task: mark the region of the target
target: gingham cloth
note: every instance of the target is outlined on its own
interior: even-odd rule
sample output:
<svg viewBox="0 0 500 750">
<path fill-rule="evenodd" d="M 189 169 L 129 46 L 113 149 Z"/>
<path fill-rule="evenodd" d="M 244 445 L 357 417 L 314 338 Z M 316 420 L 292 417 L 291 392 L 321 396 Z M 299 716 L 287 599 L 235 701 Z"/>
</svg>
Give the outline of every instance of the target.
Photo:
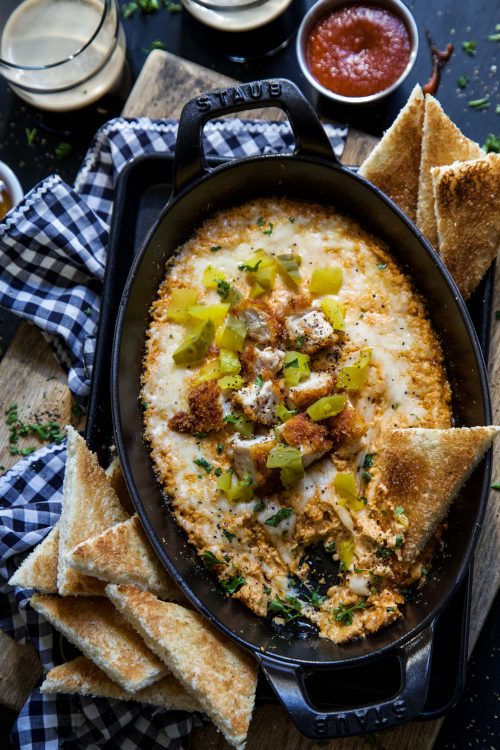
<svg viewBox="0 0 500 750">
<path fill-rule="evenodd" d="M 0 304 L 39 326 L 55 346 L 58 357 L 68 371 L 68 386 L 76 398 L 83 402 L 89 391 L 110 220 L 117 177 L 129 159 L 143 153 L 174 151 L 178 122 L 118 118 L 107 123 L 97 134 L 72 189 L 57 176 L 51 176 L 34 188 L 0 225 Z M 45 537 L 59 518 L 66 453 L 65 443 L 42 448 L 20 462 L 0 478 L 0 627 L 21 642 L 31 641 L 46 672 L 59 662 L 59 637 L 51 626 L 27 605 L 32 592 L 8 587 L 7 581 L 26 554 Z M 12 730 L 12 741 L 24 750 L 86 749 L 101 747 L 140 750 L 154 747 L 175 750 L 185 746 L 194 718 L 186 713 L 159 710 L 136 703 L 71 696 L 43 696 L 37 687 L 26 702 Z M 204 130 L 205 152 L 208 156 L 238 157 L 292 150 L 294 140 L 288 123 L 232 120 L 211 121 Z M 347 128 L 325 127 L 338 157 L 343 151 Z"/>
</svg>

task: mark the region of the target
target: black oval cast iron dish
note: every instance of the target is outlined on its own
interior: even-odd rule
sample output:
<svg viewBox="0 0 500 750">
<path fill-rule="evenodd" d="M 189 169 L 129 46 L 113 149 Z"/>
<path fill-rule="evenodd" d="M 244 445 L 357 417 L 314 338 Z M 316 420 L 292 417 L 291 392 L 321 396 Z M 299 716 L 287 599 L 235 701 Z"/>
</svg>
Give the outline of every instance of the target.
<svg viewBox="0 0 500 750">
<path fill-rule="evenodd" d="M 149 539 L 171 576 L 198 610 L 216 627 L 254 654 L 298 729 L 311 738 L 322 739 L 373 731 L 412 719 L 423 709 L 427 692 L 434 628 L 437 617 L 465 574 L 476 542 L 485 508 L 491 466 L 487 457 L 454 501 L 445 540 L 450 554 L 437 557 L 430 578 L 418 602 L 405 604 L 402 617 L 386 628 L 366 638 L 339 645 L 313 634 L 300 638 L 276 629 L 268 619 L 260 618 L 238 601 L 225 596 L 212 574 L 205 569 L 169 509 L 155 476 L 148 448 L 143 439 L 143 415 L 140 402 L 140 382 L 146 334 L 150 319 L 150 309 L 165 273 L 165 263 L 203 221 L 217 211 L 260 196 L 280 196 L 335 206 L 385 241 L 427 301 L 430 317 L 443 345 L 453 394 L 454 417 L 456 426 L 490 425 L 491 415 L 485 367 L 474 329 L 460 294 L 442 262 L 410 220 L 381 192 L 338 162 L 316 114 L 293 83 L 281 79 L 247 84 L 207 93 L 183 107 L 177 140 L 173 194 L 147 239 L 129 275 L 119 309 L 113 349 L 112 404 L 116 444 L 129 490 Z M 279 106 L 288 114 L 297 145 L 293 154 L 250 157 L 208 170 L 201 147 L 203 126 L 209 119 L 226 113 L 265 105 Z M 324 696 L 327 703 L 338 708 L 319 709 L 310 702 L 307 692 L 307 677 L 319 670 L 374 663 L 390 656 L 398 660 L 400 672 L 399 688 L 390 697 L 368 699 L 364 704 L 339 708 L 338 695 Z"/>
</svg>

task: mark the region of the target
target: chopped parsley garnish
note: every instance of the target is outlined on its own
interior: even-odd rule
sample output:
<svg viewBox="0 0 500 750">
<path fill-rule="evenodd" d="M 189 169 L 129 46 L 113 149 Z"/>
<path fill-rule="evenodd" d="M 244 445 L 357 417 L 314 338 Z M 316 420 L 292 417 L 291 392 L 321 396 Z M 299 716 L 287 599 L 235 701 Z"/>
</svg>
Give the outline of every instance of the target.
<svg viewBox="0 0 500 750">
<path fill-rule="evenodd" d="M 283 369 L 294 368 L 298 368 L 299 364 L 298 362 L 298 358 L 296 358 L 292 360 L 284 365 Z"/>
<path fill-rule="evenodd" d="M 387 607 L 386 610 L 388 612 L 392 612 L 392 613 L 396 611 L 396 608 L 392 607 Z"/>
<path fill-rule="evenodd" d="M 262 260 L 258 260 L 253 266 L 250 265 L 245 263 L 239 264 L 238 267 L 239 270 L 246 271 L 251 273 L 255 273 L 258 269 L 260 265 L 262 262 Z"/>
<path fill-rule="evenodd" d="M 371 473 L 367 471 L 363 471 L 361 476 L 363 477 L 361 478 L 367 482 L 371 481 L 372 477 L 372 475 Z"/>
<path fill-rule="evenodd" d="M 237 574 L 233 578 L 219 581 L 220 584 L 227 594 L 233 594 L 237 592 L 246 582 L 244 578 L 241 574 Z"/>
<path fill-rule="evenodd" d="M 387 268 L 387 264 L 383 262 L 379 262 L 378 264 L 377 262 L 377 268 L 380 270 L 384 270 Z"/>
<path fill-rule="evenodd" d="M 193 436 L 199 439 L 202 439 L 208 436 L 208 432 L 204 431 L 195 431 L 197 432 L 193 432 Z"/>
<path fill-rule="evenodd" d="M 260 373 L 255 379 L 254 383 L 260 388 L 262 388 L 264 381 Z"/>
<path fill-rule="evenodd" d="M 85 415 L 85 409 L 78 403 L 74 403 L 71 408 L 71 412 L 74 417 L 78 419 Z M 144 410 L 145 409 L 147 409 L 147 404 L 146 402 L 142 402 Z"/>
<path fill-rule="evenodd" d="M 127 19 L 133 15 L 136 11 L 140 11 L 143 15 L 147 15 L 159 10 L 161 6 L 160 0 L 133 0 L 125 4 L 122 8 L 123 17 Z"/>
<path fill-rule="evenodd" d="M 263 234 L 266 235 L 270 236 L 272 234 L 273 228 L 273 223 L 269 222 L 268 227 L 268 229 L 264 230 L 263 229 Z"/>
<path fill-rule="evenodd" d="M 224 451 L 224 445 L 221 443 L 217 443 L 216 450 L 217 454 L 219 455 L 223 453 Z"/>
<path fill-rule="evenodd" d="M 232 533 L 225 529 L 223 529 L 223 533 L 226 538 L 230 541 L 236 537 L 237 536 L 233 533 Z"/>
<path fill-rule="evenodd" d="M 295 343 L 296 347 L 296 348 L 300 350 L 302 348 L 305 338 L 306 337 L 302 335 L 297 338 Z"/>
<path fill-rule="evenodd" d="M 395 403 L 391 405 L 392 410 L 394 410 L 394 411 L 398 409 L 400 405 L 399 403 Z"/>
<path fill-rule="evenodd" d="M 334 541 L 332 542 L 331 542 L 325 546 L 325 551 L 330 554 L 332 554 L 336 552 L 336 542 Z"/>
<path fill-rule="evenodd" d="M 222 246 L 218 245 L 214 245 L 210 247 L 210 252 L 214 253 L 220 250 Z"/>
<path fill-rule="evenodd" d="M 486 109 L 490 107 L 490 103 L 489 94 L 484 97 L 479 99 L 473 100 L 469 100 L 467 103 L 468 107 L 481 111 Z"/>
<path fill-rule="evenodd" d="M 26 139 L 28 146 L 32 146 L 35 144 L 37 133 L 38 133 L 37 128 L 27 128 L 25 129 Z"/>
<path fill-rule="evenodd" d="M 143 49 L 146 54 L 152 51 L 157 49 L 166 50 L 167 48 L 165 43 L 159 39 L 156 39 L 151 42 L 148 46 L 149 47 L 143 48 Z"/>
<path fill-rule="evenodd" d="M 204 563 L 208 568 L 212 568 L 218 565 L 225 565 L 224 561 L 217 558 L 215 554 L 209 550 L 203 552 L 202 557 Z"/>
<path fill-rule="evenodd" d="M 296 218 L 294 217 L 287 217 L 289 218 L 289 222 L 293 224 L 294 222 L 295 224 Z"/>
<path fill-rule="evenodd" d="M 285 507 L 280 509 L 277 513 L 272 516 L 265 521 L 265 525 L 272 527 L 276 527 L 284 520 L 290 517 L 294 511 L 290 508 Z"/>
<path fill-rule="evenodd" d="M 342 602 L 335 608 L 333 612 L 335 621 L 343 624 L 344 625 L 352 625 L 353 621 L 353 613 L 357 610 L 366 608 L 366 599 L 363 599 L 350 607 L 346 607 Z"/>
<path fill-rule="evenodd" d="M 382 545 L 377 544 L 376 556 L 381 559 L 385 559 L 393 554 L 393 550 L 385 547 L 380 546 Z"/>
<path fill-rule="evenodd" d="M 247 473 L 245 473 L 242 480 L 240 482 L 240 486 L 244 487 L 248 487 L 252 485 L 253 483 L 253 479 L 251 475 Z"/>
<path fill-rule="evenodd" d="M 464 52 L 470 56 L 474 56 L 476 55 L 477 43 L 476 41 L 463 41 L 462 44 L 462 48 Z"/>
<path fill-rule="evenodd" d="M 500 483 L 494 483 L 491 485 L 491 489 L 498 491 L 500 491 Z"/>
<path fill-rule="evenodd" d="M 317 589 L 311 592 L 310 597 L 310 602 L 314 609 L 319 610 L 322 604 L 326 601 L 327 597 L 326 595 L 320 595 Z"/>
<path fill-rule="evenodd" d="M 402 547 L 404 542 L 404 538 L 403 535 L 397 535 L 395 539 L 395 544 L 396 548 L 400 548 Z"/>
<path fill-rule="evenodd" d="M 148 407 L 148 402 L 146 401 L 142 401 L 141 403 L 141 407 L 143 411 L 147 411 Z"/>
<path fill-rule="evenodd" d="M 231 291 L 231 287 L 230 283 L 225 280 L 221 279 L 217 279 L 216 283 L 217 285 L 217 293 L 222 299 L 226 299 Z"/>
<path fill-rule="evenodd" d="M 487 41 L 494 42 L 500 42 L 500 24 L 495 25 L 495 31 L 496 33 L 491 34 L 486 37 Z"/>
<path fill-rule="evenodd" d="M 56 160 L 62 160 L 68 156 L 72 152 L 72 147 L 69 143 L 65 142 L 60 142 L 56 147 L 54 152 Z"/>
<path fill-rule="evenodd" d="M 253 511 L 254 513 L 258 513 L 264 510 L 266 506 L 263 500 L 261 498 L 254 506 Z"/>
<path fill-rule="evenodd" d="M 284 600 L 279 598 L 270 600 L 268 604 L 268 613 L 281 616 L 288 622 L 292 621 L 301 615 L 302 607 L 301 602 L 295 597 L 287 595 Z"/>
<path fill-rule="evenodd" d="M 465 89 L 469 82 L 469 79 L 467 75 L 463 74 L 458 77 L 458 78 L 456 82 L 457 87 L 461 89 Z"/>
<path fill-rule="evenodd" d="M 65 437 L 65 433 L 61 429 L 60 425 L 54 420 L 49 420 L 43 423 L 38 421 L 27 423 L 23 422 L 19 417 L 17 403 L 11 403 L 6 410 L 6 423 L 9 428 L 9 451 L 11 455 L 19 455 L 26 456 L 33 452 L 37 448 L 32 446 L 23 448 L 19 448 L 18 444 L 20 437 L 36 436 L 42 442 L 53 442 L 60 443 Z"/>
<path fill-rule="evenodd" d="M 194 463 L 205 470 L 208 475 L 212 471 L 212 466 L 205 458 L 201 457 L 193 460 Z"/>
<path fill-rule="evenodd" d="M 483 144 L 483 149 L 488 153 L 500 153 L 500 136 L 496 136 L 491 133 L 487 136 L 484 146 Z"/>
<path fill-rule="evenodd" d="M 375 454 L 371 454 L 367 453 L 365 456 L 363 463 L 363 468 L 370 468 L 373 466 L 373 462 Z"/>
<path fill-rule="evenodd" d="M 404 515 L 405 512 L 403 507 L 401 506 L 397 506 L 394 512 L 395 516 Z"/>
<path fill-rule="evenodd" d="M 261 217 L 259 217 L 256 222 L 257 226 L 261 227 L 265 226 L 265 222 L 263 218 Z"/>
<path fill-rule="evenodd" d="M 223 472 L 221 467 L 217 467 L 214 471 L 215 476 L 219 477 L 221 476 Z"/>
<path fill-rule="evenodd" d="M 233 424 L 237 423 L 239 418 L 235 415 L 233 414 L 227 414 L 223 419 L 224 422 L 229 424 Z"/>
<path fill-rule="evenodd" d="M 268 595 L 270 594 L 272 590 L 271 587 L 264 585 L 264 593 Z"/>
</svg>

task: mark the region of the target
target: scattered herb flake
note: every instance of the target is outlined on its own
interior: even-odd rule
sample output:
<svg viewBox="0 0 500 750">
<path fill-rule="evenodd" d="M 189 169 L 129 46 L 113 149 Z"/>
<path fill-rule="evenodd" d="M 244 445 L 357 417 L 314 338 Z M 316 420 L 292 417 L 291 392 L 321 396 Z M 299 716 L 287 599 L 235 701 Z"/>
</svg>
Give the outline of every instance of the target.
<svg viewBox="0 0 500 750">
<path fill-rule="evenodd" d="M 325 551 L 330 554 L 332 554 L 336 552 L 336 542 L 334 541 L 326 545 L 325 546 Z"/>
<path fill-rule="evenodd" d="M 86 414 L 85 409 L 78 403 L 73 403 L 71 410 L 72 415 L 76 418 L 80 418 Z"/>
<path fill-rule="evenodd" d="M 214 245 L 210 247 L 210 252 L 214 253 L 219 251 L 220 250 L 222 246 L 220 245 Z"/>
<path fill-rule="evenodd" d="M 223 472 L 221 467 L 217 467 L 214 471 L 214 473 L 216 477 L 220 477 L 221 476 Z"/>
<path fill-rule="evenodd" d="M 484 146 L 483 144 L 483 149 L 488 153 L 500 153 L 500 136 L 496 136 L 491 133 L 487 136 Z"/>
<path fill-rule="evenodd" d="M 268 227 L 266 230 L 263 230 L 263 234 L 266 235 L 270 236 L 272 234 L 273 228 L 273 223 L 269 222 Z"/>
<path fill-rule="evenodd" d="M 363 477 L 361 478 L 367 482 L 371 481 L 372 477 L 372 475 L 371 473 L 367 471 L 363 471 L 361 476 Z"/>
<path fill-rule="evenodd" d="M 258 513 L 264 510 L 266 506 L 265 505 L 264 501 L 261 498 L 254 506 L 253 511 L 254 513 Z"/>
<path fill-rule="evenodd" d="M 476 54 L 477 42 L 475 41 L 463 41 L 462 44 L 462 48 L 464 52 L 470 56 L 475 56 Z"/>
<path fill-rule="evenodd" d="M 303 335 L 297 338 L 295 343 L 296 347 L 296 348 L 300 350 L 302 348 L 305 338 L 305 336 Z"/>
<path fill-rule="evenodd" d="M 25 130 L 26 138 L 28 146 L 33 146 L 35 143 L 38 132 L 37 128 L 26 128 Z"/>
<path fill-rule="evenodd" d="M 461 89 L 465 89 L 469 82 L 469 77 L 465 74 L 461 74 L 458 78 L 456 82 L 457 87 Z"/>
<path fill-rule="evenodd" d="M 210 569 L 218 565 L 225 565 L 224 561 L 217 558 L 215 554 L 209 550 L 202 553 L 202 558 L 206 566 Z"/>
<path fill-rule="evenodd" d="M 402 535 L 397 535 L 395 539 L 395 544 L 396 548 L 400 548 L 403 546 L 404 540 L 404 536 Z"/>
<path fill-rule="evenodd" d="M 394 512 L 395 516 L 404 515 L 405 512 L 403 507 L 401 506 L 397 506 Z"/>
<path fill-rule="evenodd" d="M 258 260 L 255 264 L 254 266 L 245 263 L 237 265 L 239 270 L 255 273 L 258 269 L 259 267 L 262 262 L 262 260 Z"/>
<path fill-rule="evenodd" d="M 227 298 L 231 290 L 231 284 L 225 280 L 221 279 L 217 279 L 216 283 L 217 285 L 217 293 L 223 300 Z"/>
<path fill-rule="evenodd" d="M 224 452 L 224 445 L 221 443 L 217 443 L 216 450 L 217 454 L 220 455 Z"/>
<path fill-rule="evenodd" d="M 236 536 L 235 534 L 228 531 L 227 529 L 223 529 L 223 532 L 224 536 L 229 540 L 227 541 L 232 541 Z"/>
<path fill-rule="evenodd" d="M 268 595 L 270 594 L 272 590 L 271 587 L 264 585 L 264 592 L 267 596 Z"/>
<path fill-rule="evenodd" d="M 392 607 L 387 607 L 386 610 L 387 612 L 391 612 L 392 613 L 396 611 L 396 608 Z"/>
<path fill-rule="evenodd" d="M 491 485 L 491 489 L 498 491 L 500 491 L 500 483 L 494 483 Z"/>
<path fill-rule="evenodd" d="M 165 43 L 159 39 L 156 39 L 151 42 L 146 48 L 143 48 L 143 51 L 147 54 L 152 51 L 157 49 L 166 50 L 167 48 Z"/>
<path fill-rule="evenodd" d="M 494 42 L 500 42 L 500 33 L 496 32 L 497 33 L 491 34 L 486 37 L 487 41 Z"/>
<path fill-rule="evenodd" d="M 223 419 L 224 422 L 229 424 L 233 424 L 237 423 L 239 418 L 235 415 L 233 414 L 227 414 Z"/>
<path fill-rule="evenodd" d="M 395 411 L 399 408 L 400 404 L 398 403 L 394 403 L 393 405 L 392 403 L 391 409 Z"/>
<path fill-rule="evenodd" d="M 60 142 L 56 147 L 54 153 L 56 159 L 61 160 L 65 159 L 72 151 L 72 147 L 69 143 L 65 142 Z"/>
<path fill-rule="evenodd" d="M 489 94 L 484 97 L 479 99 L 473 100 L 469 100 L 467 103 L 468 107 L 481 111 L 486 109 L 490 107 L 490 103 Z"/>
<path fill-rule="evenodd" d="M 281 616 L 288 622 L 292 621 L 301 615 L 302 607 L 301 602 L 295 597 L 287 595 L 284 600 L 279 598 L 270 600 L 268 604 L 268 613 Z"/>
<path fill-rule="evenodd" d="M 227 594 L 234 594 L 246 583 L 244 578 L 241 574 L 237 574 L 233 578 L 220 581 L 220 584 Z"/>
<path fill-rule="evenodd" d="M 333 611 L 335 621 L 343 624 L 344 625 L 352 625 L 353 619 L 353 614 L 357 609 L 366 609 L 366 598 L 349 607 L 345 607 L 344 603 L 340 603 Z"/>
<path fill-rule="evenodd" d="M 264 381 L 260 373 L 255 379 L 254 383 L 260 388 L 262 388 Z"/>
<path fill-rule="evenodd" d="M 263 218 L 261 217 L 259 217 L 256 222 L 257 226 L 261 227 L 265 226 L 265 222 Z"/>
<path fill-rule="evenodd" d="M 366 468 L 371 468 L 373 465 L 374 458 L 375 454 L 366 453 L 363 463 L 363 468 L 368 469 Z"/>
<path fill-rule="evenodd" d="M 253 480 L 251 475 L 247 473 L 245 473 L 242 480 L 239 482 L 240 486 L 244 487 L 248 487 L 252 485 L 253 484 Z"/>
<path fill-rule="evenodd" d="M 376 264 L 378 269 L 382 271 L 386 269 L 387 268 L 387 264 L 383 262 L 380 262 Z"/>
<path fill-rule="evenodd" d="M 296 218 L 294 217 L 287 217 L 289 218 L 289 222 L 293 224 L 294 222 L 295 224 Z"/>
<path fill-rule="evenodd" d="M 292 508 L 285 507 L 280 509 L 277 513 L 272 516 L 265 521 L 265 525 L 275 528 L 284 520 L 290 517 L 294 511 Z"/>
<path fill-rule="evenodd" d="M 376 556 L 381 559 L 384 559 L 391 556 L 393 554 L 393 550 L 382 546 L 378 544 L 377 543 Z"/>
<path fill-rule="evenodd" d="M 326 601 L 327 597 L 326 595 L 320 595 L 318 590 L 316 590 L 311 592 L 310 598 L 310 602 L 314 609 L 319 610 L 322 604 Z"/>
<path fill-rule="evenodd" d="M 193 436 L 197 438 L 198 439 L 202 439 L 208 436 L 208 432 L 204 431 L 195 431 L 197 432 L 193 432 Z"/>
<path fill-rule="evenodd" d="M 212 466 L 205 458 L 201 457 L 200 458 L 194 459 L 193 462 L 197 465 L 205 470 L 208 475 L 212 471 Z"/>
</svg>

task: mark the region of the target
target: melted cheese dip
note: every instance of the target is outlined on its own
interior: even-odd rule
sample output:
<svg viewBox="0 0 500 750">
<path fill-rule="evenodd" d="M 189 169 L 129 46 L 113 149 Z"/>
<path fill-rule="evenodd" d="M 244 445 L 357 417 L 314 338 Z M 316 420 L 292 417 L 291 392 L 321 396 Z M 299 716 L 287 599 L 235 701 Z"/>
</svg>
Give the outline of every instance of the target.
<svg viewBox="0 0 500 750">
<path fill-rule="evenodd" d="M 272 614 L 282 623 L 300 615 L 315 623 L 322 635 L 340 642 L 375 631 L 400 615 L 400 587 L 419 580 L 426 551 L 409 564 L 401 559 L 405 530 L 411 521 L 402 508 L 372 507 L 366 497 L 376 478 L 376 457 L 383 444 L 384 432 L 393 427 L 451 427 L 450 394 L 441 350 L 421 299 L 389 253 L 387 245 L 332 208 L 280 199 L 265 199 L 215 214 L 180 248 L 171 262 L 153 308 L 144 363 L 143 388 L 146 433 L 157 474 L 176 518 L 208 566 L 215 571 L 229 595 L 235 595 L 259 615 Z M 172 356 L 189 334 L 189 325 L 169 319 L 173 289 L 190 288 L 198 291 L 197 305 L 220 304 L 227 288 L 206 288 L 204 273 L 211 265 L 240 296 L 229 312 L 246 326 L 247 335 L 238 356 L 242 364 L 240 388 L 221 390 L 217 379 L 200 380 L 208 362 L 219 363 L 218 333 L 200 363 L 176 365 Z M 272 288 L 250 299 L 256 273 L 247 267 L 259 249 L 272 259 L 282 255 L 299 257 L 300 282 L 294 283 L 282 272 L 276 273 Z M 332 584 L 311 586 L 304 558 L 308 546 L 321 544 L 340 566 L 338 579 Z M 278 446 L 293 446 L 303 459 L 303 476 L 286 488 L 280 480 L 280 469 L 267 467 L 269 451 Z M 343 281 L 336 294 L 312 294 L 309 285 L 314 269 L 341 268 Z M 309 420 L 306 409 L 320 398 L 334 394 L 345 396 L 346 406 L 340 414 L 318 421 Z M 365 381 L 358 390 L 338 386 L 341 369 L 359 364 L 361 353 L 371 352 Z M 333 330 L 321 304 L 325 296 L 343 306 L 345 330 Z M 294 388 L 286 382 L 287 368 L 297 367 L 297 351 L 309 357 L 309 371 Z M 239 499 L 231 500 L 217 485 L 229 470 L 244 489 Z M 337 478 L 341 474 L 355 479 L 356 498 L 340 490 Z M 253 434 L 235 432 L 235 419 L 253 429 Z"/>
</svg>

